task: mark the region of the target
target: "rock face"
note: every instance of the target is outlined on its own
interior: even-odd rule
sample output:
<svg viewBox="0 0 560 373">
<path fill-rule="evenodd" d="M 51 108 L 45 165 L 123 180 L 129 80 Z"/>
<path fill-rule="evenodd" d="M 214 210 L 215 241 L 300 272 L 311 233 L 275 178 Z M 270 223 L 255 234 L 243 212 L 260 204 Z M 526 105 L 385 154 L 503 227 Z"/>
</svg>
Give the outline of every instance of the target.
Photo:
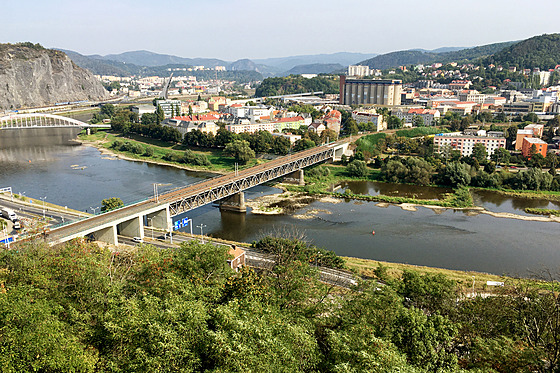
<svg viewBox="0 0 560 373">
<path fill-rule="evenodd" d="M 59 51 L 46 49 L 37 44 L 26 43 L 18 44 L 0 44 L 0 109 L 16 109 L 48 105 L 64 102 L 70 102 L 86 100 L 99 100 L 107 97 L 108 93 L 97 79 L 89 72 L 75 65 L 67 55 Z"/>
</svg>

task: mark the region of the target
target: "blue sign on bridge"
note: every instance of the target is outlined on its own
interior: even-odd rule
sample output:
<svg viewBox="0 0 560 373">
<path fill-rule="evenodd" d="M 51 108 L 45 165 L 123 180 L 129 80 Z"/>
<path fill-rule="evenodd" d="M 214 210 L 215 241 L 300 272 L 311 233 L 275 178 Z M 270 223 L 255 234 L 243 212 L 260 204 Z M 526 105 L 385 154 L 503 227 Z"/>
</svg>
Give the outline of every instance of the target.
<svg viewBox="0 0 560 373">
<path fill-rule="evenodd" d="M 190 218 L 184 218 L 179 220 L 178 220 L 174 222 L 174 230 L 177 230 L 184 227 L 187 227 L 189 223 Z"/>
</svg>

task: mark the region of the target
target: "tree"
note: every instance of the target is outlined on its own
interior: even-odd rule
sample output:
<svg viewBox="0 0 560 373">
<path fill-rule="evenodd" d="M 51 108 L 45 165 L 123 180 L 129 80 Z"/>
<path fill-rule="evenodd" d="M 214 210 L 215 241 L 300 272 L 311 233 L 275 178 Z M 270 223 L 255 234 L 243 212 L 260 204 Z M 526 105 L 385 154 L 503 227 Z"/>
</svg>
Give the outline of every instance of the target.
<svg viewBox="0 0 560 373">
<path fill-rule="evenodd" d="M 112 197 L 107 199 L 103 199 L 101 203 L 101 211 L 103 212 L 113 210 L 118 208 L 124 206 L 123 200 L 117 197 Z"/>
<path fill-rule="evenodd" d="M 402 128 L 403 124 L 401 120 L 397 117 L 392 115 L 388 117 L 387 122 L 387 128 L 390 129 L 398 129 Z"/>
<path fill-rule="evenodd" d="M 165 115 L 163 110 L 161 106 L 159 105 L 158 104 L 156 111 L 156 124 L 161 124 L 161 122 L 165 119 Z"/>
<path fill-rule="evenodd" d="M 497 163 L 498 164 L 503 163 L 507 165 L 509 163 L 511 155 L 509 151 L 504 148 L 500 147 L 500 148 L 495 149 L 494 153 L 491 155 L 491 159 Z"/>
<path fill-rule="evenodd" d="M 247 162 L 255 157 L 255 153 L 250 147 L 249 141 L 241 140 L 234 140 L 227 144 L 224 150 L 225 153 L 229 155 L 234 157 L 237 161 L 245 165 Z"/>
<path fill-rule="evenodd" d="M 316 145 L 314 141 L 304 138 L 301 139 L 296 141 L 294 145 L 294 151 L 296 152 L 304 150 L 315 147 Z"/>
<path fill-rule="evenodd" d="M 367 176 L 368 172 L 366 162 L 361 160 L 353 160 L 353 161 L 349 163 L 346 167 L 346 171 L 350 176 L 359 177 L 363 177 Z"/>
<path fill-rule="evenodd" d="M 480 163 L 486 162 L 487 158 L 487 154 L 486 147 L 483 143 L 477 143 L 473 145 L 472 156 L 474 158 Z"/>
<path fill-rule="evenodd" d="M 446 185 L 450 185 L 454 187 L 459 186 L 468 186 L 471 180 L 470 171 L 470 166 L 460 162 L 450 162 L 443 168 L 441 174 L 440 173 L 441 182 Z"/>
<path fill-rule="evenodd" d="M 115 115 L 115 106 L 111 104 L 106 104 L 102 106 L 100 110 L 101 114 L 107 115 L 110 119 L 111 118 Z"/>
<path fill-rule="evenodd" d="M 423 117 L 418 115 L 415 115 L 413 118 L 412 122 L 415 127 L 423 127 L 425 125 Z"/>
</svg>

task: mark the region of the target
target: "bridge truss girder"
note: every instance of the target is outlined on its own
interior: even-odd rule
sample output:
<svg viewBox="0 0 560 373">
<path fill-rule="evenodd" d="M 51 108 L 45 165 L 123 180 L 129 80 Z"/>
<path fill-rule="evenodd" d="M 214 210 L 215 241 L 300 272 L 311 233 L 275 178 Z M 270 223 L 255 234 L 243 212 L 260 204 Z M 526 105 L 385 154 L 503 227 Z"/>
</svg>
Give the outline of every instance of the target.
<svg viewBox="0 0 560 373">
<path fill-rule="evenodd" d="M 334 158 L 334 148 L 326 148 L 324 151 L 297 159 L 279 166 L 264 170 L 248 176 L 237 179 L 233 178 L 231 182 L 206 190 L 196 194 L 187 196 L 183 198 L 170 203 L 170 212 L 172 216 L 178 215 L 201 206 L 217 201 L 256 186 L 289 174 L 309 166 Z"/>
</svg>

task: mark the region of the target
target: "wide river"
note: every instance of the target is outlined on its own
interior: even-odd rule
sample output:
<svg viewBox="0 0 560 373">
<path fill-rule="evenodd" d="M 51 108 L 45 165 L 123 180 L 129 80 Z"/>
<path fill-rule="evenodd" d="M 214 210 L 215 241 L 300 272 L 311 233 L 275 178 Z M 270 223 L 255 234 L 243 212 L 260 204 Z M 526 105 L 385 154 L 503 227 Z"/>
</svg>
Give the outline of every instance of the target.
<svg viewBox="0 0 560 373">
<path fill-rule="evenodd" d="M 314 244 L 334 251 L 339 255 L 454 269 L 526 276 L 547 269 L 556 272 L 560 264 L 560 223 L 533 222 L 514 219 L 496 218 L 482 214 L 472 216 L 460 211 L 448 210 L 437 211 L 421 207 L 416 211 L 406 211 L 397 206 L 379 207 L 377 203 L 341 199 L 338 203 L 314 202 L 292 214 L 277 216 L 220 212 L 218 208 L 208 205 L 185 214 L 194 220 L 194 226 L 203 226 L 204 234 L 239 241 L 250 242 L 270 233 L 298 235 L 303 234 Z M 98 207 L 102 199 L 115 196 L 128 203 L 151 197 L 153 193 L 153 183 L 169 184 L 160 186 L 161 191 L 190 184 L 212 175 L 185 171 L 175 168 L 121 160 L 102 155 L 97 149 L 85 146 L 47 145 L 40 141 L 22 140 L 21 135 L 4 136 L 0 138 L 0 187 L 12 187 L 15 192 L 38 198 L 46 197 L 47 201 L 79 210 L 90 211 L 92 207 Z M 523 209 L 529 206 L 559 209 L 559 205 L 545 201 L 511 198 L 488 192 L 475 192 L 475 204 L 497 212 L 509 212 L 524 215 Z M 420 198 L 436 198 L 446 191 L 439 188 L 427 188 L 377 183 L 351 183 L 342 187 L 361 193 L 416 196 Z M 246 199 L 277 192 L 275 188 L 260 186 L 246 192 Z M 59 142 L 61 134 L 51 130 L 48 135 Z M 38 132 L 26 139 L 45 137 Z M 306 219 L 300 218 L 308 211 L 315 211 Z M 200 229 L 195 227 L 195 233 L 200 233 Z"/>
</svg>

